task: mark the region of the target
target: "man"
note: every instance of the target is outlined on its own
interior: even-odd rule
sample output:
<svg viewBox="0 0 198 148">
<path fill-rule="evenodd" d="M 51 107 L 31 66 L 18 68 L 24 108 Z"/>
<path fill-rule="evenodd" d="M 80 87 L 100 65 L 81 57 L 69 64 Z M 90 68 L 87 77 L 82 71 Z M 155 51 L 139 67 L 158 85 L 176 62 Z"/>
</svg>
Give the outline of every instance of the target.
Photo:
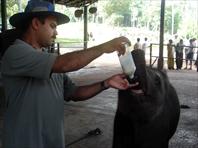
<svg viewBox="0 0 198 148">
<path fill-rule="evenodd" d="M 134 50 L 138 49 L 142 49 L 140 41 L 140 38 L 137 38 L 137 41 L 134 46 Z"/>
<path fill-rule="evenodd" d="M 176 64 L 177 70 L 180 70 L 182 68 L 183 62 L 183 52 L 184 46 L 183 39 L 180 39 L 179 43 L 177 43 L 175 47 L 176 55 Z"/>
<path fill-rule="evenodd" d="M 192 69 L 192 63 L 194 55 L 194 42 L 193 44 L 194 40 L 192 39 L 189 40 L 189 44 L 188 49 L 187 47 L 185 54 L 186 52 L 186 67 L 183 69 L 193 70 Z M 188 61 L 190 61 L 190 62 L 189 65 L 190 63 L 190 68 L 188 69 Z"/>
<path fill-rule="evenodd" d="M 174 40 L 170 39 L 167 45 L 167 66 L 169 70 L 174 70 L 174 52 L 173 50 L 174 46 L 173 41 Z"/>
<path fill-rule="evenodd" d="M 129 40 L 124 37 L 117 38 L 97 46 L 85 50 L 68 53 L 58 56 L 50 53 L 42 52 L 41 48 L 50 46 L 57 36 L 56 26 L 68 22 L 69 18 L 62 14 L 54 11 L 54 6 L 48 2 L 40 2 L 32 0 L 34 1 L 29 1 L 24 12 L 13 15 L 10 19 L 10 24 L 18 29 L 22 32 L 21 37 L 18 39 L 6 50 L 2 59 L 2 74 L 8 107 L 5 117 L 4 138 L 4 148 L 64 148 L 64 100 L 82 101 L 90 98 L 110 87 L 120 89 L 125 89 L 131 87 L 123 74 L 118 74 L 104 81 L 84 86 L 76 86 L 65 73 L 68 72 L 77 70 L 84 67 L 96 58 L 100 56 L 104 53 L 110 53 L 116 50 L 121 54 L 123 54 L 125 50 L 123 42 L 130 44 Z"/>
<path fill-rule="evenodd" d="M 146 40 L 148 40 L 146 36 L 144 39 L 144 43 L 142 45 L 142 49 L 145 53 L 146 55 L 146 49 L 149 45 L 148 46 L 148 41 Z"/>
</svg>

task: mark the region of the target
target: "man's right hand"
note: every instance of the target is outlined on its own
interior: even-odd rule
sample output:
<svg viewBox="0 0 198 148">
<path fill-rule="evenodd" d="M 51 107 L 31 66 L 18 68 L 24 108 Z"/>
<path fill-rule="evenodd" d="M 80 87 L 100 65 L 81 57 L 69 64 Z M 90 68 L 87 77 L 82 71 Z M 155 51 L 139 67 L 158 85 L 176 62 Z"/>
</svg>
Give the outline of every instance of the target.
<svg viewBox="0 0 198 148">
<path fill-rule="evenodd" d="M 125 44 L 127 44 L 131 45 L 131 43 L 128 38 L 127 38 L 123 36 L 121 37 L 115 38 L 109 41 L 102 44 L 101 43 L 101 47 L 102 45 L 101 50 L 103 50 L 103 53 L 110 53 L 116 51 L 118 51 L 119 54 L 124 54 L 125 50 Z"/>
</svg>

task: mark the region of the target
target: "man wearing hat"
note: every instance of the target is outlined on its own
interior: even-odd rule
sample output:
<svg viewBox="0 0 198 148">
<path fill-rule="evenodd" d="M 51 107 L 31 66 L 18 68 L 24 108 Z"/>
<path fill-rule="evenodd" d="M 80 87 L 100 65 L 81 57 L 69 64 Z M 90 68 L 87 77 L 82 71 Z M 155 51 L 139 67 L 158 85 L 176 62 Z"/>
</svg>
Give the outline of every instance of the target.
<svg viewBox="0 0 198 148">
<path fill-rule="evenodd" d="M 118 89 L 126 89 L 131 87 L 123 74 L 117 74 L 103 81 L 89 85 L 83 86 L 76 86 L 72 81 L 65 73 L 82 68 L 104 53 L 110 53 L 117 50 L 120 54 L 123 54 L 125 50 L 123 42 L 130 44 L 130 41 L 124 37 L 120 37 L 91 48 L 85 49 L 87 50 L 76 51 L 58 56 L 51 53 L 42 52 L 41 48 L 50 46 L 55 39 L 57 34 L 56 27 L 61 24 L 69 22 L 69 18 L 65 15 L 54 11 L 54 7 L 50 2 L 34 1 L 33 0 L 28 2 L 24 12 L 13 15 L 10 19 L 10 24 L 22 32 L 19 38 L 11 45 L 6 50 L 2 59 L 2 75 L 5 91 L 7 103 L 7 111 L 5 116 L 4 139 L 3 144 L 4 148 L 65 148 L 64 135 L 64 100 L 82 101 L 90 98 L 110 87 Z"/>
</svg>

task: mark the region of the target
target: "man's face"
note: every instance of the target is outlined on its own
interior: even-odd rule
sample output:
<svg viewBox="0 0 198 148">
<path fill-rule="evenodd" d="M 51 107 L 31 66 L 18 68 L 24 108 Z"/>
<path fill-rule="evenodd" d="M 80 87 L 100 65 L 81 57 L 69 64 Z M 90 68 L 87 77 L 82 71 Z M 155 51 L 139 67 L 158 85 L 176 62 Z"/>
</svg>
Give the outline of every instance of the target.
<svg viewBox="0 0 198 148">
<path fill-rule="evenodd" d="M 41 47 L 49 47 L 51 44 L 52 46 L 52 44 L 56 38 L 57 32 L 56 27 L 57 29 L 57 25 L 56 18 L 52 16 L 49 16 L 45 19 L 44 24 L 40 23 L 39 28 L 37 31 L 39 32 L 37 32 L 38 34 L 37 39 L 38 39 L 37 41 Z"/>
</svg>

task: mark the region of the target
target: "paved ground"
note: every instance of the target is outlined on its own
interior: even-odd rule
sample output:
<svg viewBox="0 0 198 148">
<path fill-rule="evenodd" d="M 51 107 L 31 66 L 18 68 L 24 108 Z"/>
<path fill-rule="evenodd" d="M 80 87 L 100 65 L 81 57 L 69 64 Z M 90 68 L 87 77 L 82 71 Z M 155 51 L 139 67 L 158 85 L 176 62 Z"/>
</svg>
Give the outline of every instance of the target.
<svg viewBox="0 0 198 148">
<path fill-rule="evenodd" d="M 89 131 L 96 128 L 100 128 L 103 132 L 102 135 L 97 136 L 85 139 L 78 142 L 70 146 L 70 148 L 111 148 L 112 138 L 112 130 L 114 117 L 117 104 L 117 91 L 113 89 L 108 89 L 90 100 L 82 102 L 73 102 L 65 103 L 65 123 L 66 143 L 69 143 L 81 137 Z M 179 123 L 178 128 L 174 136 L 170 142 L 170 148 L 198 148 L 198 73 L 194 70 L 191 71 L 187 70 L 174 71 L 167 71 L 169 77 L 171 82 L 177 90 L 181 105 L 187 105 L 191 108 L 187 109 L 181 109 L 181 114 Z M 71 76 L 76 83 L 81 84 L 89 83 L 103 79 L 111 75 L 116 73 L 121 72 L 120 66 L 117 62 L 108 64 L 107 65 L 99 64 L 96 62 L 81 70 L 76 72 L 71 73 Z"/>
<path fill-rule="evenodd" d="M 85 135 L 87 132 L 96 128 L 100 128 L 102 131 L 101 135 L 91 137 L 80 141 L 76 143 L 69 146 L 69 148 L 111 148 L 112 138 L 113 131 L 112 131 L 115 112 L 117 105 L 117 90 L 113 89 L 109 89 L 104 91 L 90 100 L 82 102 L 65 102 L 65 126 L 66 142 L 67 144 L 74 141 L 79 138 Z M 190 109 L 181 109 L 181 115 L 178 128 L 174 136 L 170 142 L 170 148 L 198 148 L 198 73 L 194 70 L 190 71 L 186 70 L 177 71 L 176 70 L 172 71 L 167 71 L 169 77 L 171 82 L 175 87 L 178 93 L 180 99 L 180 103 L 190 106 Z M 117 60 L 113 61 L 111 57 L 104 57 L 103 57 L 95 61 L 86 67 L 78 71 L 69 74 L 76 83 L 81 85 L 101 80 L 110 76 L 117 73 L 121 72 L 121 69 Z"/>
</svg>

